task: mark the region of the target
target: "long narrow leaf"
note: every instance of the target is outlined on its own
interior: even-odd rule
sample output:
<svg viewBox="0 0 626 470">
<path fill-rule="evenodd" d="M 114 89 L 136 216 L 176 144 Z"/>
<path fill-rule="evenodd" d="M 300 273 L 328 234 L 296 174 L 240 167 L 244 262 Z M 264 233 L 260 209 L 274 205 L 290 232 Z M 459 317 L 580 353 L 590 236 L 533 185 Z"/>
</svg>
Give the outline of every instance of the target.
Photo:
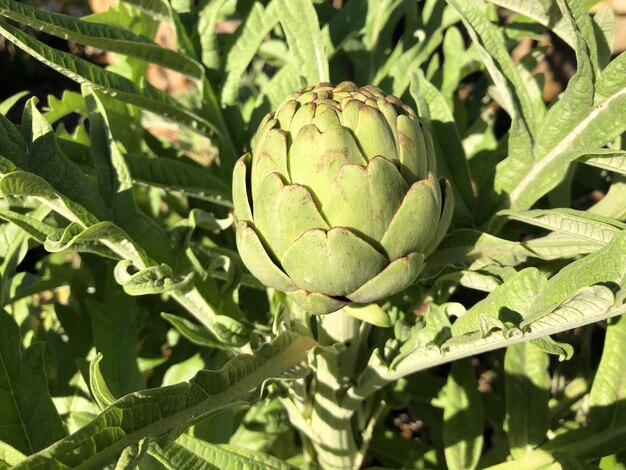
<svg viewBox="0 0 626 470">
<path fill-rule="evenodd" d="M 0 0 L 0 15 L 20 23 L 55 36 L 82 44 L 130 56 L 163 66 L 199 80 L 203 77 L 204 72 L 202 66 L 192 59 L 175 51 L 161 47 L 147 38 L 113 26 L 83 21 L 69 16 L 46 12 L 12 0 Z"/>
<path fill-rule="evenodd" d="M 87 85 L 110 96 L 118 98 L 126 102 L 155 113 L 202 133 L 217 132 L 214 125 L 198 115 L 180 106 L 179 102 L 147 83 L 142 89 L 125 77 L 112 73 L 76 56 L 52 48 L 40 42 L 5 22 L 0 22 L 0 33 L 16 45 L 42 62 L 79 83 Z"/>
<path fill-rule="evenodd" d="M 521 458 L 544 441 L 548 430 L 550 417 L 548 405 L 550 381 L 550 376 L 547 370 L 549 363 L 549 359 L 547 355 L 533 344 L 529 342 L 514 345 L 506 350 L 504 363 L 507 435 L 512 456 L 517 459 Z"/>
<path fill-rule="evenodd" d="M 621 317 L 608 326 L 602 358 L 597 370 L 590 395 L 590 416 L 592 425 L 598 429 L 605 429 L 618 426 L 626 421 L 626 317 Z"/>
<path fill-rule="evenodd" d="M 102 468 L 116 459 L 126 447 L 136 444 L 144 438 L 159 437 L 165 441 L 174 439 L 186 428 L 219 411 L 232 406 L 245 403 L 255 397 L 256 393 L 265 381 L 271 378 L 287 378 L 301 376 L 306 370 L 302 367 L 308 351 L 316 344 L 313 339 L 290 332 L 285 332 L 276 338 L 273 343 L 265 345 L 253 355 L 239 355 L 218 371 L 200 371 L 191 381 L 127 395 L 106 408 L 98 417 L 75 433 L 21 462 L 15 469 L 26 469 L 38 466 L 81 466 L 85 468 Z"/>
<path fill-rule="evenodd" d="M 324 48 L 324 40 L 320 28 L 316 11 L 311 2 L 304 0 L 274 0 L 280 12 L 279 19 L 284 29 L 292 56 L 301 73 L 309 84 L 314 84 L 318 82 L 327 82 L 329 78 L 328 60 Z"/>
</svg>

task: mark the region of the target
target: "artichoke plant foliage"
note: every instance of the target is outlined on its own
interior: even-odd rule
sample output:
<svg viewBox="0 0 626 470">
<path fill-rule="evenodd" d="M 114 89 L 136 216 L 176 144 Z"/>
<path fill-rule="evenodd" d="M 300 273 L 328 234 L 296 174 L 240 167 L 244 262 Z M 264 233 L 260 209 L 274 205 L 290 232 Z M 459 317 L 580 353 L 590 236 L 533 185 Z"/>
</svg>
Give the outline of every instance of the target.
<svg viewBox="0 0 626 470">
<path fill-rule="evenodd" d="M 368 303 L 378 301 L 413 284 L 423 268 L 425 258 L 440 242 L 450 223 L 453 205 L 451 188 L 447 181 L 437 179 L 433 141 L 428 131 L 415 112 L 394 96 L 386 94 L 374 86 L 359 87 L 348 81 L 336 86 L 326 83 L 305 87 L 291 94 L 275 111 L 268 114 L 259 127 L 250 152 L 240 158 L 234 170 L 233 195 L 237 225 L 237 245 L 246 267 L 264 284 L 284 292 L 311 314 L 325 314 L 338 310 L 349 303 Z"/>
</svg>

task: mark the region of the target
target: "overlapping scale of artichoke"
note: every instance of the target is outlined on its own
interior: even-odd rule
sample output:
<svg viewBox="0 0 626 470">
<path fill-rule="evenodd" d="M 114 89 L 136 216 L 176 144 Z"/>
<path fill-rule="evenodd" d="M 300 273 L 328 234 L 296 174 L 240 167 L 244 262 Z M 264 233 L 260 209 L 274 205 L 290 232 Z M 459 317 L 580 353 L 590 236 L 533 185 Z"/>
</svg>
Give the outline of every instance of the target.
<svg viewBox="0 0 626 470">
<path fill-rule="evenodd" d="M 415 282 L 423 267 L 424 259 L 438 244 L 447 230 L 452 214 L 452 195 L 448 182 L 438 182 L 435 173 L 435 155 L 431 136 L 410 108 L 373 86 L 358 87 L 349 81 L 335 86 L 325 83 L 307 87 L 291 94 L 275 112 L 267 115 L 258 130 L 251 152 L 240 158 L 234 171 L 233 193 L 237 231 L 237 244 L 241 257 L 251 273 L 266 285 L 282 291 L 312 314 L 331 313 L 351 302 L 370 303 L 400 291 Z"/>
</svg>

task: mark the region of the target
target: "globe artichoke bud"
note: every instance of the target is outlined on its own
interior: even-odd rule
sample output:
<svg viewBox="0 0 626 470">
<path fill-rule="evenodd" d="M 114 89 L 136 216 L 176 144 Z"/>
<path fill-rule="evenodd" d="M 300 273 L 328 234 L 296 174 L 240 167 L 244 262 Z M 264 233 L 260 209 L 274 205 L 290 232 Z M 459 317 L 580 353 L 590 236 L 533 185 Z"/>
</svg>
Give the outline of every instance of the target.
<svg viewBox="0 0 626 470">
<path fill-rule="evenodd" d="M 237 231 L 237 244 L 241 257 L 251 273 L 266 285 L 284 292 L 311 314 L 326 314 L 337 310 L 349 303 L 371 303 L 400 291 L 413 283 L 423 268 L 425 256 L 434 250 L 446 232 L 452 215 L 452 196 L 449 183 L 437 181 L 433 143 L 429 133 L 412 110 L 393 97 L 372 86 L 358 87 L 348 81 L 335 86 L 325 83 L 306 87 L 290 95 L 276 111 L 267 115 L 260 126 L 252 146 L 252 152 L 241 157 L 234 170 L 233 193 Z"/>
</svg>

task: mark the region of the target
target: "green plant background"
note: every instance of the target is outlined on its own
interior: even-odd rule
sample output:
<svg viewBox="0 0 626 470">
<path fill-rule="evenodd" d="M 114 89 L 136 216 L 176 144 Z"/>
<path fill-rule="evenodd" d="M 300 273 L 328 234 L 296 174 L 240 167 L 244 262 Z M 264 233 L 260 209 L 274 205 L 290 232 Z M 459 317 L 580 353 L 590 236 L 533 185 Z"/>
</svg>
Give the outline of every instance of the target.
<svg viewBox="0 0 626 470">
<path fill-rule="evenodd" d="M 0 97 L 0 401 L 0 468 L 416 468 L 625 468 L 626 460 L 626 313 L 626 149 L 626 54 L 612 51 L 616 31 L 613 11 L 578 0 L 351 0 L 343 1 L 126 0 L 79 20 L 77 11 L 51 12 L 52 6 L 0 0 L 0 81 L 7 92 Z M 262 117 L 299 86 L 326 81 L 376 85 L 414 107 L 435 138 L 439 173 L 451 180 L 456 197 L 452 227 L 415 285 L 362 313 L 366 320 L 382 314 L 390 329 L 344 317 L 313 318 L 276 291 L 266 289 L 245 270 L 235 249 L 230 184 L 234 161 L 245 152 Z M 574 65 L 558 96 L 546 94 L 551 74 L 543 67 L 560 54 Z M 172 49 L 154 42 L 164 25 L 169 29 Z M 166 89 L 154 79 L 161 73 L 178 86 Z"/>
</svg>

